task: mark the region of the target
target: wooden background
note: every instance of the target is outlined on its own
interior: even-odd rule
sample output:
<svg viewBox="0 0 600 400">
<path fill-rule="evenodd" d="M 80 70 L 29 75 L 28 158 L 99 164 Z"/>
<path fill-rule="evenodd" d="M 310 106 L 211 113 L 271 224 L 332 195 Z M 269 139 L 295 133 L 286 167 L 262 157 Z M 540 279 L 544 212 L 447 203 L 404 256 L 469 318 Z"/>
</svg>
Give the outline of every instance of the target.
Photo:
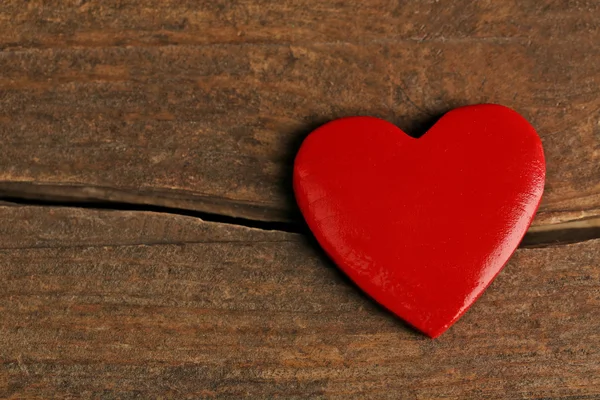
<svg viewBox="0 0 600 400">
<path fill-rule="evenodd" d="M 147 0 L 0 1 L 0 198 L 0 351 L 0 399 L 82 398 L 107 399 L 199 398 L 600 399 L 600 148 L 600 2 L 593 0 L 388 1 L 242 0 L 237 1 Z M 303 138 L 314 128 L 333 118 L 355 114 L 383 117 L 418 137 L 444 112 L 457 106 L 483 102 L 501 103 L 520 111 L 537 129 L 544 143 L 548 172 L 545 196 L 540 211 L 522 246 L 484 296 L 454 327 L 435 341 L 418 334 L 370 301 L 331 265 L 307 233 L 292 199 L 290 175 L 293 157 Z"/>
</svg>

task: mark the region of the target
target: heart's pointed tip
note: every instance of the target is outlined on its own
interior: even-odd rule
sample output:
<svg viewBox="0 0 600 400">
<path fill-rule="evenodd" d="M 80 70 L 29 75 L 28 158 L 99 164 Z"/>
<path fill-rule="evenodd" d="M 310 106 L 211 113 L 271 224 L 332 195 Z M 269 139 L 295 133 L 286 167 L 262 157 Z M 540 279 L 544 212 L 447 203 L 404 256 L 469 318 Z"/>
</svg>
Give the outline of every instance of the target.
<svg viewBox="0 0 600 400">
<path fill-rule="evenodd" d="M 431 339 L 436 339 L 440 337 L 446 330 L 447 329 L 443 329 L 441 330 L 435 331 L 427 333 L 424 333 Z"/>
<path fill-rule="evenodd" d="M 450 326 L 442 326 L 444 327 L 439 327 L 424 329 L 418 329 L 419 331 L 431 339 L 436 339 L 440 337 L 449 327 Z"/>
<path fill-rule="evenodd" d="M 435 339 L 441 336 L 445 332 L 453 325 L 454 321 L 450 322 L 451 323 L 437 321 L 433 324 L 431 320 L 427 321 L 417 321 L 413 319 L 409 322 L 409 318 L 405 318 L 401 315 L 397 313 L 394 314 L 404 321 L 418 333 L 426 336 L 431 339 Z"/>
<path fill-rule="evenodd" d="M 436 320 L 430 319 L 423 321 L 417 321 L 413 319 L 414 324 L 408 323 L 412 326 L 419 332 L 431 339 L 436 339 L 443 335 L 447 331 L 459 320 L 462 315 L 462 313 L 451 318 L 444 318 Z"/>
</svg>

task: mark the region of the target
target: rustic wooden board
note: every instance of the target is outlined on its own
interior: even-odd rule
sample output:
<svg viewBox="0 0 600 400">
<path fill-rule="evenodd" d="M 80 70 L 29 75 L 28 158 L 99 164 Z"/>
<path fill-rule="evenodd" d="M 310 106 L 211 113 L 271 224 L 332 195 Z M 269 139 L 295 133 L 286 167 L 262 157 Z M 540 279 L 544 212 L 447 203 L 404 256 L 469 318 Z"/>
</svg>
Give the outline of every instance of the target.
<svg viewBox="0 0 600 400">
<path fill-rule="evenodd" d="M 502 274 L 462 320 L 436 341 L 411 330 L 364 296 L 325 259 L 316 246 L 301 235 L 204 222 L 194 218 L 154 213 L 12 206 L 0 208 L 0 397 L 18 399 L 75 398 L 133 399 L 138 398 L 283 398 L 496 399 L 597 399 L 600 392 L 600 239 L 564 246 L 518 250 Z"/>
<path fill-rule="evenodd" d="M 304 0 L 266 1 L 89 1 L 77 0 L 61 2 L 6 0 L 0 6 L 0 194 L 34 198 L 106 200 L 154 204 L 264 220 L 298 220 L 289 183 L 293 156 L 306 133 L 321 123 L 340 116 L 366 114 L 386 118 L 413 134 L 422 133 L 440 114 L 456 106 L 482 102 L 497 102 L 516 108 L 536 126 L 544 142 L 548 165 L 547 191 L 536 224 L 544 225 L 600 215 L 600 99 L 597 88 L 600 75 L 600 4 L 596 1 L 561 2 L 549 1 L 433 2 L 361 1 L 319 2 Z"/>
</svg>

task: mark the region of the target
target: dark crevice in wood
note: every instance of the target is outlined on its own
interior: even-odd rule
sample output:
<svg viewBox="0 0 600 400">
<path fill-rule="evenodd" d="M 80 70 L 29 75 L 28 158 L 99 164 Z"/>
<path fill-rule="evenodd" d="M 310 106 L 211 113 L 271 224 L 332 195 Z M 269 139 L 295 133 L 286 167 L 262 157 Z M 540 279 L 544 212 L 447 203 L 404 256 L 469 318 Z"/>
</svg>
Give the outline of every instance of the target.
<svg viewBox="0 0 600 400">
<path fill-rule="evenodd" d="M 600 226 L 594 227 L 559 229 L 540 232 L 530 232 L 526 234 L 520 245 L 521 248 L 534 248 L 547 247 L 577 243 L 600 238 Z"/>
<path fill-rule="evenodd" d="M 79 201 L 39 199 L 12 197 L 7 196 L 5 197 L 0 196 L 0 205 L 4 202 L 12 205 L 31 206 L 54 207 L 65 207 L 119 211 L 135 211 L 165 213 L 198 218 L 203 221 L 242 226 L 255 229 L 281 231 L 292 233 L 305 233 L 306 229 L 301 223 L 272 221 L 264 221 L 233 217 L 229 216 L 198 211 L 154 205 L 138 204 L 120 202 L 104 201 L 99 202 Z"/>
<path fill-rule="evenodd" d="M 119 211 L 134 211 L 164 213 L 191 217 L 200 219 L 204 221 L 241 226 L 250 228 L 302 234 L 313 237 L 309 229 L 303 221 L 290 222 L 272 221 L 264 221 L 191 210 L 164 206 L 108 201 L 99 201 L 95 202 L 72 200 L 65 200 L 37 199 L 8 196 L 0 196 L 0 206 L 30 206 L 53 207 L 65 207 Z M 546 230 L 540 231 L 531 231 L 526 234 L 519 247 L 524 248 L 537 248 L 570 244 L 600 238 L 600 219 L 598 222 L 584 227 L 571 227 L 572 223 L 559 224 Z"/>
</svg>

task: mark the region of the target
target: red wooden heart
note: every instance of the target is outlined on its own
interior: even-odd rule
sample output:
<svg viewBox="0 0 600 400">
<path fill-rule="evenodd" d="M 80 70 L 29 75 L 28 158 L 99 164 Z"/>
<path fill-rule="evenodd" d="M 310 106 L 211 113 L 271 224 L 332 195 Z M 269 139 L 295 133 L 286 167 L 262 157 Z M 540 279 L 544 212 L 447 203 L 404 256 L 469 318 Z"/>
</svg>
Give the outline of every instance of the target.
<svg viewBox="0 0 600 400">
<path fill-rule="evenodd" d="M 372 117 L 355 117 L 336 120 L 317 129 L 306 138 L 295 160 L 294 173 L 294 190 L 299 207 L 316 238 L 335 263 L 362 289 L 379 303 L 430 337 L 437 337 L 452 325 L 477 299 L 500 271 L 516 248 L 531 223 L 542 196 L 545 176 L 545 164 L 541 141 L 532 126 L 516 112 L 500 105 L 475 105 L 456 109 L 446 114 L 421 139 L 412 138 L 390 123 Z"/>
</svg>

